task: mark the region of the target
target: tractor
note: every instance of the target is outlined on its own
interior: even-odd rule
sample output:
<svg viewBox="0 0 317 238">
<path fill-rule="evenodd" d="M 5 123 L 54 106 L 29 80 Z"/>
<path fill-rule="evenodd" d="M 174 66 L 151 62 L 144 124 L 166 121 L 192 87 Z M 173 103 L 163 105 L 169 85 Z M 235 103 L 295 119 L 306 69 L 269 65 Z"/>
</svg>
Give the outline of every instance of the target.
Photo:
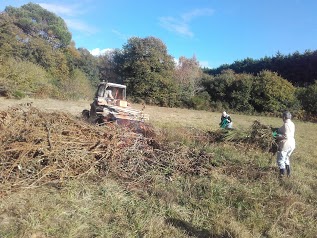
<svg viewBox="0 0 317 238">
<path fill-rule="evenodd" d="M 146 114 L 141 110 L 132 109 L 126 99 L 126 86 L 121 84 L 111 83 L 103 81 L 98 85 L 98 87 L 93 101 L 90 105 L 90 110 L 83 110 L 82 114 L 89 122 L 94 123 L 101 125 L 107 123 L 116 123 L 120 125 L 137 125 L 145 122 L 149 120 L 149 115 Z"/>
</svg>

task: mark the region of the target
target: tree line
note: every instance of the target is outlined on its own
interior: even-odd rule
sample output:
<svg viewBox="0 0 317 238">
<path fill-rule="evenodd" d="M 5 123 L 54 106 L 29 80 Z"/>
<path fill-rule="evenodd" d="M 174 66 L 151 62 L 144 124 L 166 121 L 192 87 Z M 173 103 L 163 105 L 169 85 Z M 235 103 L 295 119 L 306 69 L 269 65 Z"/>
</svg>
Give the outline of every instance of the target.
<svg viewBox="0 0 317 238">
<path fill-rule="evenodd" d="M 182 107 L 205 110 L 220 110 L 227 109 L 245 113 L 275 113 L 287 109 L 296 111 L 298 115 L 313 115 L 317 113 L 316 96 L 317 90 L 316 75 L 316 52 L 307 51 L 304 55 L 297 53 L 286 57 L 279 54 L 271 59 L 267 58 L 257 61 L 250 59 L 239 61 L 231 65 L 223 65 L 216 69 L 201 68 L 195 56 L 191 58 L 180 57 L 176 63 L 174 59 L 168 52 L 165 43 L 161 40 L 152 36 L 143 38 L 132 37 L 119 49 L 115 49 L 95 58 L 87 49 L 76 47 L 63 19 L 35 4 L 29 3 L 18 8 L 8 6 L 0 15 L 0 95 L 10 97 L 23 97 L 29 95 L 35 97 L 50 97 L 62 99 L 91 99 L 98 83 L 102 80 L 127 85 L 127 93 L 129 100 L 168 107 Z"/>
<path fill-rule="evenodd" d="M 284 55 L 279 52 L 277 52 L 275 56 L 271 57 L 264 57 L 258 60 L 247 58 L 242 60 L 236 61 L 231 64 L 225 64 L 215 69 L 205 69 L 205 72 L 211 75 L 215 75 L 220 74 L 223 70 L 230 69 L 234 70 L 237 73 L 249 73 L 255 75 L 264 70 L 269 70 L 277 73 L 284 78 L 296 86 L 305 86 L 313 84 L 317 77 L 317 72 L 316 68 L 317 64 L 317 51 L 307 50 L 302 54 L 297 51 L 292 54 Z"/>
</svg>

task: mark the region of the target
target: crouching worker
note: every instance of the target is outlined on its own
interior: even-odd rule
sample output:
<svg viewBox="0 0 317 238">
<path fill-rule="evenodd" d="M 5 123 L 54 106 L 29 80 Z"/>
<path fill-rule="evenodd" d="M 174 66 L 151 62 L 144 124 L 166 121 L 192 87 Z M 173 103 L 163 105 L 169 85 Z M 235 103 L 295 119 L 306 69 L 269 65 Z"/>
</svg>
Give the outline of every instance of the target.
<svg viewBox="0 0 317 238">
<path fill-rule="evenodd" d="M 221 128 L 227 128 L 231 129 L 232 127 L 232 120 L 229 114 L 228 114 L 224 111 L 222 114 L 221 118 L 221 122 L 219 124 Z"/>
<path fill-rule="evenodd" d="M 283 126 L 279 128 L 277 133 L 278 133 L 276 137 L 278 142 L 277 162 L 280 172 L 280 177 L 284 176 L 286 169 L 287 175 L 288 176 L 290 176 L 290 157 L 295 148 L 295 137 L 294 139 L 295 131 L 295 126 L 293 122 L 291 120 L 291 113 L 287 111 L 285 111 L 282 115 L 283 122 L 284 122 Z"/>
</svg>

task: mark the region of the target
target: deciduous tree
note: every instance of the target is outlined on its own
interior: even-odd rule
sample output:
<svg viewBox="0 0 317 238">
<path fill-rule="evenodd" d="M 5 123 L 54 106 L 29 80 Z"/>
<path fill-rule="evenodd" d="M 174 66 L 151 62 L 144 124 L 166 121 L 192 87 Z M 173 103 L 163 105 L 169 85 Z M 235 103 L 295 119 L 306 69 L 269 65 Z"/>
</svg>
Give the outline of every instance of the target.
<svg viewBox="0 0 317 238">
<path fill-rule="evenodd" d="M 255 109 L 260 112 L 277 112 L 282 110 L 289 109 L 296 100 L 295 95 L 295 87 L 289 82 L 285 79 L 279 76 L 277 73 L 266 70 L 259 72 L 253 84 L 253 88 L 251 93 L 252 97 L 252 102 Z"/>
<path fill-rule="evenodd" d="M 174 91 L 173 77 L 174 67 L 174 62 L 172 57 L 168 54 L 166 46 L 160 39 L 153 37 L 140 38 L 138 37 L 131 37 L 123 47 L 123 49 L 116 57 L 116 61 L 120 62 L 118 71 L 123 77 L 124 82 L 128 88 L 128 94 L 134 97 L 143 99 L 151 103 L 163 105 L 170 105 L 170 100 L 169 95 L 170 91 Z"/>
<path fill-rule="evenodd" d="M 62 18 L 36 4 L 32 3 L 27 3 L 29 4 L 24 5 L 19 8 L 15 8 L 11 6 L 5 8 L 5 12 L 14 18 L 14 23 L 26 33 L 26 34 L 36 36 L 40 36 L 48 42 L 55 48 L 65 47 L 70 44 L 71 38 L 71 34 L 68 30 L 66 24 Z"/>
<path fill-rule="evenodd" d="M 195 56 L 191 57 L 193 58 L 188 59 L 183 56 L 179 58 L 178 63 L 176 66 L 175 73 L 175 80 L 176 82 L 179 86 L 181 90 L 185 92 L 191 97 L 193 97 L 199 90 L 201 86 L 201 81 L 202 75 L 203 73 L 197 60 Z"/>
</svg>

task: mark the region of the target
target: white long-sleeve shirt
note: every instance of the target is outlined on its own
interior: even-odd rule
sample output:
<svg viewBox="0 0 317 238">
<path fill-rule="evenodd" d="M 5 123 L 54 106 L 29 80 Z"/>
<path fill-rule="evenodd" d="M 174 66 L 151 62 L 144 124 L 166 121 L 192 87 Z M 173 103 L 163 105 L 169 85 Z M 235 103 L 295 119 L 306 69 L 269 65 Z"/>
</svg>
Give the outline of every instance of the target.
<svg viewBox="0 0 317 238">
<path fill-rule="evenodd" d="M 286 119 L 282 127 L 280 129 L 279 127 L 278 133 L 282 135 L 282 140 L 280 140 L 279 145 L 279 150 L 282 151 L 286 151 L 290 149 L 295 149 L 295 137 L 294 139 L 295 133 L 295 126 L 293 122 L 289 119 Z"/>
<path fill-rule="evenodd" d="M 109 90 L 106 90 L 105 95 L 106 98 L 114 99 L 113 95 L 112 97 L 112 92 L 109 88 Z"/>
</svg>

